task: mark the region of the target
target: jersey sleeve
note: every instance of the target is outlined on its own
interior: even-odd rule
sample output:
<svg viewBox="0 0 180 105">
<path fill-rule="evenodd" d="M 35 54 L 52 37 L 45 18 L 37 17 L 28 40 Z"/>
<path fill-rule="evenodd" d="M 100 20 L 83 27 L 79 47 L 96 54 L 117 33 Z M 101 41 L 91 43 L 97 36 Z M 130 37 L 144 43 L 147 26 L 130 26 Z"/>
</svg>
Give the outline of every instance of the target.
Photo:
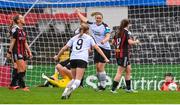
<svg viewBox="0 0 180 105">
<path fill-rule="evenodd" d="M 75 36 L 76 35 L 80 33 L 80 28 L 77 28 L 74 32 Z"/>
<path fill-rule="evenodd" d="M 93 38 L 91 36 L 90 41 L 91 46 L 97 45 L 96 44 Z"/>
<path fill-rule="evenodd" d="M 17 28 L 13 28 L 11 31 L 12 38 L 13 38 L 17 39 L 18 33 L 18 29 Z"/>
<path fill-rule="evenodd" d="M 125 31 L 125 32 L 127 39 L 131 39 L 131 33 L 129 31 Z"/>
<path fill-rule="evenodd" d="M 67 43 L 66 45 L 70 47 L 72 47 L 73 43 L 73 38 L 71 38 Z"/>
<path fill-rule="evenodd" d="M 87 21 L 87 25 L 88 24 L 90 25 L 94 23 L 90 21 Z"/>
<path fill-rule="evenodd" d="M 129 38 L 133 39 L 133 36 L 131 32 L 129 31 L 128 30 Z"/>
<path fill-rule="evenodd" d="M 105 28 L 105 33 L 104 31 L 105 35 L 108 33 L 110 33 L 111 30 L 110 29 L 108 25 L 104 23 L 103 24 Z"/>
</svg>

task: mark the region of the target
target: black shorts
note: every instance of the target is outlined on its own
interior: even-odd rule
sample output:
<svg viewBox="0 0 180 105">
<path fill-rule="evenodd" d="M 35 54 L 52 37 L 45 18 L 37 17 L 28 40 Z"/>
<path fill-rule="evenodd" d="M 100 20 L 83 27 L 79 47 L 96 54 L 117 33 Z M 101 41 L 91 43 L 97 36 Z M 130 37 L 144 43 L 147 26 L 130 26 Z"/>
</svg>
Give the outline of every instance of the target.
<svg viewBox="0 0 180 105">
<path fill-rule="evenodd" d="M 100 63 L 105 63 L 105 61 L 103 57 L 95 50 L 94 51 L 94 62 L 97 63 L 102 62 Z M 101 49 L 108 59 L 112 58 L 111 57 L 111 51 L 103 48 L 101 47 L 100 46 Z"/>
<path fill-rule="evenodd" d="M 22 60 L 26 61 L 27 59 L 27 57 L 22 55 L 22 54 L 13 53 L 13 59 L 15 63 L 17 60 Z"/>
<path fill-rule="evenodd" d="M 70 64 L 71 68 L 87 68 L 87 62 L 83 60 L 78 59 L 76 60 L 70 60 Z"/>
<path fill-rule="evenodd" d="M 58 63 L 61 65 L 64 67 L 65 67 L 70 70 L 71 66 L 70 65 L 70 59 L 68 59 L 66 60 Z"/>
<path fill-rule="evenodd" d="M 116 58 L 118 66 L 125 67 L 126 68 L 129 64 L 130 66 L 129 57 L 124 57 L 122 58 Z"/>
</svg>

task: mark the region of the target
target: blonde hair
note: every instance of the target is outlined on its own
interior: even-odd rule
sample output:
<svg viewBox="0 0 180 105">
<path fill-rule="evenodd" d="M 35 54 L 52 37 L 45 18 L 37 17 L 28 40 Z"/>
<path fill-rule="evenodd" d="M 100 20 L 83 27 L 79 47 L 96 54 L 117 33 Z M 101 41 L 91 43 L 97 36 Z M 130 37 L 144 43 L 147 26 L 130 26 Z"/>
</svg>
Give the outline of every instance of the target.
<svg viewBox="0 0 180 105">
<path fill-rule="evenodd" d="M 100 12 L 94 12 L 92 13 L 91 14 L 92 17 L 99 15 L 102 16 L 103 19 L 103 14 Z"/>
<path fill-rule="evenodd" d="M 81 26 L 79 31 L 80 33 L 79 37 L 81 37 L 84 33 L 88 33 L 89 27 L 87 23 L 81 23 Z"/>
</svg>

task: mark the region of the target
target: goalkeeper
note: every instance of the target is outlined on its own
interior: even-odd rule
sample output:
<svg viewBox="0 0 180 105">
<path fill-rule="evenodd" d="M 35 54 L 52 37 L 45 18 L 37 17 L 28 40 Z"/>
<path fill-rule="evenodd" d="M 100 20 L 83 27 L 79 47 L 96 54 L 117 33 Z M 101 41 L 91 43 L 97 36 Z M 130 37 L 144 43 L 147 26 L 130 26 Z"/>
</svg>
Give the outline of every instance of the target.
<svg viewBox="0 0 180 105">
<path fill-rule="evenodd" d="M 46 74 L 45 76 L 43 72 L 42 77 L 42 78 L 46 79 L 46 80 L 43 86 L 41 87 L 48 87 L 49 85 L 53 85 L 51 86 L 56 87 L 65 88 L 67 84 L 71 81 L 72 77 L 72 75 L 70 69 L 70 60 L 69 58 L 66 60 L 58 63 L 55 68 L 55 72 L 53 76 L 49 77 L 46 76 Z M 83 78 L 80 85 L 80 87 L 83 87 Z M 59 75 L 63 78 L 59 80 L 58 77 L 58 75 Z"/>
<path fill-rule="evenodd" d="M 173 83 L 177 85 L 178 87 L 177 86 L 177 91 L 180 91 L 179 85 L 178 84 L 174 82 L 174 78 L 172 74 L 173 73 L 166 73 L 164 76 L 165 80 L 163 81 L 165 81 L 162 86 L 161 89 L 161 91 L 169 91 L 169 87 L 168 89 L 169 84 Z"/>
</svg>

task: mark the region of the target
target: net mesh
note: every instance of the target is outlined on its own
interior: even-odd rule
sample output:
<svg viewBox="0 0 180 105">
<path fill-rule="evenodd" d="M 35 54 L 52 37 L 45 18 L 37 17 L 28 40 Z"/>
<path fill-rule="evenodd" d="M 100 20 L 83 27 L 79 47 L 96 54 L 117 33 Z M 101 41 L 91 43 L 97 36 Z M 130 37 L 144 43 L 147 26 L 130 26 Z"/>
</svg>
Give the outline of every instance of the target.
<svg viewBox="0 0 180 105">
<path fill-rule="evenodd" d="M 28 42 L 33 53 L 33 59 L 27 61 L 28 65 L 26 77 L 26 82 L 28 86 L 36 86 L 43 83 L 44 81 L 41 76 L 42 72 L 49 76 L 53 75 L 55 66 L 58 63 L 53 60 L 53 57 L 67 42 L 74 34 L 74 31 L 79 27 L 80 23 L 79 19 L 77 15 L 74 11 L 75 7 L 80 8 L 83 15 L 87 17 L 89 20 L 93 21 L 92 17 L 89 15 L 93 12 L 98 11 L 103 13 L 104 17 L 104 22 L 107 23 L 112 30 L 112 37 L 117 30 L 120 20 L 124 18 L 129 18 L 131 23 L 131 30 L 133 37 L 138 39 L 141 41 L 141 45 L 132 46 L 132 54 L 131 58 L 132 70 L 132 83 L 133 88 L 142 89 L 152 89 L 157 90 L 161 83 L 164 78 L 164 73 L 168 72 L 172 72 L 176 78 L 175 80 L 180 80 L 180 70 L 179 72 L 180 66 L 180 42 L 180 30 L 179 26 L 180 22 L 180 7 L 178 6 L 167 5 L 165 0 L 155 0 L 157 1 L 149 0 L 151 1 L 143 0 L 139 1 L 133 0 L 90 0 L 86 1 L 82 0 L 14 0 L 1 0 L 0 9 L 0 25 L 1 45 L 0 56 L 1 54 L 0 63 L 1 63 L 0 70 L 0 86 L 6 86 L 9 84 L 12 65 L 9 63 L 4 67 L 5 57 L 5 53 L 7 50 L 9 41 L 8 34 L 8 26 L 12 17 L 18 13 L 24 15 L 26 23 L 24 29 L 28 36 Z M 105 69 L 108 75 L 112 80 L 116 72 L 117 67 L 113 49 L 112 45 L 112 56 L 110 64 L 107 64 Z M 87 69 L 85 74 L 85 78 L 91 75 L 95 76 L 96 72 L 93 60 L 93 55 L 91 55 L 89 61 L 89 65 Z M 69 53 L 65 52 L 62 59 L 66 59 Z M 168 3 L 171 4 L 178 4 L 174 1 L 169 0 Z M 121 81 L 122 82 L 121 86 L 123 86 L 123 77 Z"/>
</svg>

